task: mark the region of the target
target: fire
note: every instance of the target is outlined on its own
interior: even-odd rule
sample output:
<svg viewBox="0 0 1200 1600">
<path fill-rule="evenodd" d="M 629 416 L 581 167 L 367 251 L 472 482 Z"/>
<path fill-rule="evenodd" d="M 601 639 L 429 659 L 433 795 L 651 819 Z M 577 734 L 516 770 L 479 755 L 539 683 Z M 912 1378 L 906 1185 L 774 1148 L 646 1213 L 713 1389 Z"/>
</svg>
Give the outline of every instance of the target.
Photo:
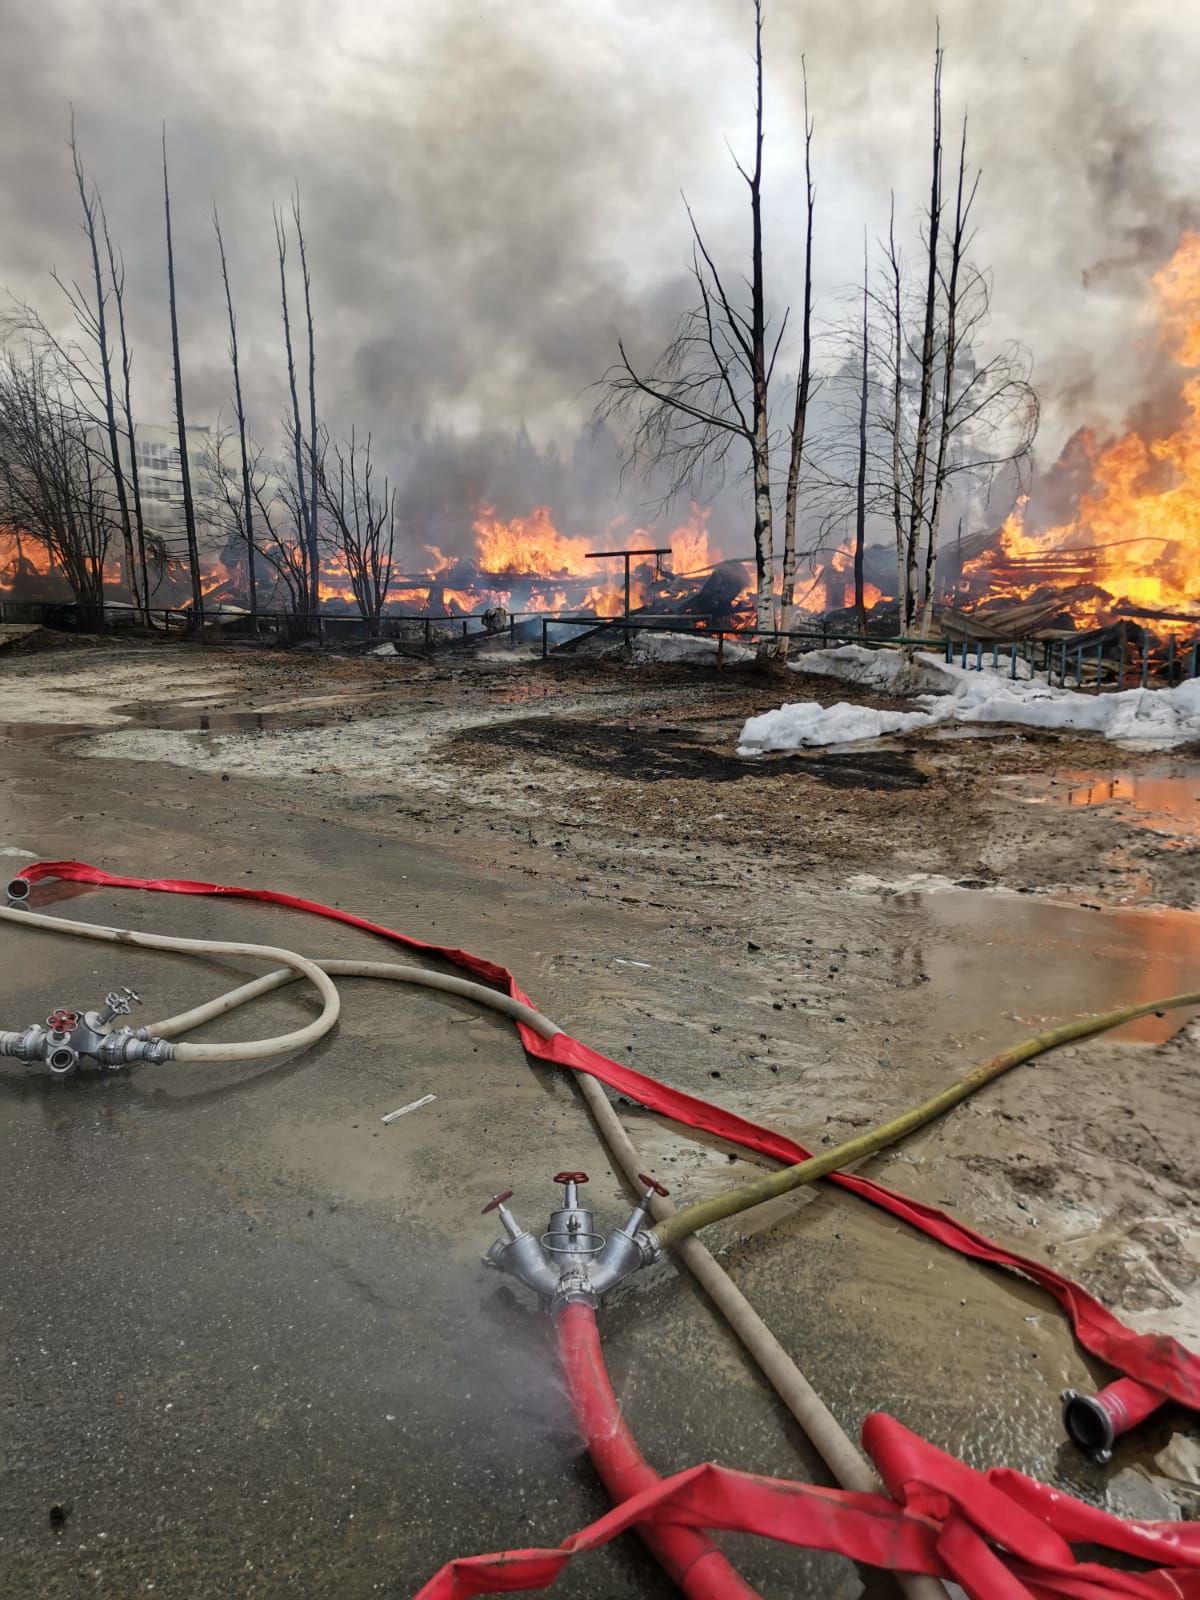
<svg viewBox="0 0 1200 1600">
<path fill-rule="evenodd" d="M 854 554 L 852 545 L 848 542 L 835 551 L 809 590 L 799 597 L 798 603 L 804 610 L 817 614 L 851 608 L 855 605 Z M 882 590 L 872 583 L 864 581 L 863 589 L 864 605 L 869 610 L 885 597 Z"/>
<path fill-rule="evenodd" d="M 0 529 L 0 585 L 11 589 L 20 579 L 45 578 L 53 572 L 48 553 L 41 544 L 11 528 Z"/>
<path fill-rule="evenodd" d="M 550 507 L 536 506 L 529 515 L 505 521 L 497 516 L 493 507 L 484 505 L 473 524 L 480 566 L 489 573 L 511 575 L 564 576 L 582 576 L 596 570 L 587 564 L 586 553 L 589 541 L 562 535 L 554 525 Z"/>
<path fill-rule="evenodd" d="M 222 561 L 216 560 L 205 564 L 201 579 L 200 585 L 202 597 L 207 597 L 214 594 L 219 590 L 226 589 L 236 592 L 240 582 L 240 573 L 232 570 Z"/>
<path fill-rule="evenodd" d="M 699 506 L 693 502 L 688 521 L 674 528 L 664 541 L 671 549 L 670 565 L 673 572 L 682 575 L 702 571 L 719 563 L 723 558 L 721 552 L 711 545 L 708 525 L 711 512 L 709 508 Z M 651 537 L 639 528 L 632 537 L 639 545 Z"/>
<path fill-rule="evenodd" d="M 474 551 L 450 556 L 431 543 L 420 546 L 417 558 L 391 588 L 386 605 L 389 613 L 449 617 L 477 615 L 496 605 L 518 612 L 574 612 L 606 617 L 620 616 L 625 606 L 625 573 L 619 555 L 606 562 L 587 559 L 596 547 L 618 551 L 669 548 L 670 556 L 634 558 L 628 596 L 632 608 L 669 609 L 723 559 L 709 532 L 709 509 L 693 504 L 688 519 L 669 532 L 629 526 L 576 536 L 561 532 L 549 507 L 540 505 L 526 515 L 506 519 L 484 504 L 473 521 Z M 55 595 L 67 587 L 41 544 L 17 532 L 0 530 L 0 592 L 22 587 L 29 598 L 50 598 L 31 582 L 48 578 Z M 203 559 L 200 590 L 207 599 L 248 604 L 247 570 L 243 560 Z M 337 550 L 324 550 L 317 586 L 321 604 L 335 611 L 354 611 L 356 604 L 350 570 Z M 190 599 L 190 576 L 185 562 L 170 560 L 163 564 L 151 597 L 155 606 L 185 605 Z M 258 565 L 258 601 L 262 610 L 286 609 L 291 594 L 265 560 Z M 115 596 L 125 595 L 119 561 L 105 566 L 105 587 Z"/>
<path fill-rule="evenodd" d="M 1027 506 L 1021 503 L 999 531 L 999 557 L 988 551 L 964 565 L 966 575 L 990 573 L 989 596 L 1026 600 L 1050 585 L 1103 591 L 1064 596 L 1064 606 L 1082 624 L 1108 620 L 1114 604 L 1165 612 L 1196 612 L 1200 586 L 1200 374 L 1184 379 L 1180 395 L 1187 415 L 1172 433 L 1148 439 L 1134 429 L 1107 444 L 1088 431 L 1076 437 L 1071 448 L 1086 462 L 1092 480 L 1071 521 L 1043 531 L 1026 527 Z M 1162 347 L 1183 369 L 1200 369 L 1200 233 L 1188 230 L 1173 257 L 1153 278 Z"/>
</svg>

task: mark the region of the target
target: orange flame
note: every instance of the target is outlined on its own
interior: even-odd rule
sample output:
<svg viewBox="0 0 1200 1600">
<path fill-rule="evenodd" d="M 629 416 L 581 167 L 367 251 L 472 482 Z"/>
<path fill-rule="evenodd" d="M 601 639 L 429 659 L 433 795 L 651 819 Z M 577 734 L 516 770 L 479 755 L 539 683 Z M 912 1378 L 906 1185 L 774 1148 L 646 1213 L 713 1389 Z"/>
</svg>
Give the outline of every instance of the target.
<svg viewBox="0 0 1200 1600">
<path fill-rule="evenodd" d="M 1195 611 L 1200 573 L 1200 375 L 1184 379 L 1180 394 L 1188 415 L 1173 433 L 1150 439 L 1133 430 L 1105 445 L 1089 432 L 1074 441 L 1090 468 L 1092 481 L 1070 522 L 1045 530 L 1027 529 L 1024 503 L 1009 517 L 999 534 L 999 556 L 988 551 L 963 565 L 965 575 L 988 575 L 988 598 L 1029 599 L 1044 588 L 1095 587 L 1101 594 L 1064 595 L 1064 607 L 1083 625 L 1106 619 L 1120 602 L 1159 611 Z M 1200 232 L 1186 231 L 1173 258 L 1152 279 L 1157 302 L 1161 343 L 1183 368 L 1200 369 Z"/>
<path fill-rule="evenodd" d="M 817 614 L 851 608 L 855 605 L 854 554 L 852 545 L 848 542 L 835 551 L 811 588 L 800 596 L 799 603 L 804 610 Z M 884 593 L 875 584 L 864 580 L 863 590 L 864 604 L 868 610 L 885 598 Z"/>
</svg>

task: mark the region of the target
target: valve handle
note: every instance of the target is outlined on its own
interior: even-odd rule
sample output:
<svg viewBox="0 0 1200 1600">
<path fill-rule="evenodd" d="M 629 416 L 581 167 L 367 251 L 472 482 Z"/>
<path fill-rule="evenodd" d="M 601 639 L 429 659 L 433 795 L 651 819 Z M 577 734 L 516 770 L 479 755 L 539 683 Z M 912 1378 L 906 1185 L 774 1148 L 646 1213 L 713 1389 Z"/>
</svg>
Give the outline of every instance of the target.
<svg viewBox="0 0 1200 1600">
<path fill-rule="evenodd" d="M 589 1180 L 585 1171 L 561 1171 L 552 1179 L 556 1184 L 565 1185 L 572 1182 L 579 1184 L 586 1184 Z"/>
<path fill-rule="evenodd" d="M 654 1178 L 644 1173 L 638 1173 L 638 1180 L 658 1195 L 664 1198 L 669 1195 L 669 1190 L 660 1182 Z"/>
<path fill-rule="evenodd" d="M 482 1209 L 481 1215 L 489 1213 L 505 1202 L 512 1198 L 514 1190 L 509 1189 L 494 1196 Z"/>
</svg>

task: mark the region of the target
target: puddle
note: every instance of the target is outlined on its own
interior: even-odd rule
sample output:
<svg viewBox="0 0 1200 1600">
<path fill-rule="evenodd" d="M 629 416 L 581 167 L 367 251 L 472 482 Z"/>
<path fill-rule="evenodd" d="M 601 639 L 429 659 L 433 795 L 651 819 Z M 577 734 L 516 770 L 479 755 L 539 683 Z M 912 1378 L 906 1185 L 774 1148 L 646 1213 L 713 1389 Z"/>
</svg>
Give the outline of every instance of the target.
<svg viewBox="0 0 1200 1600">
<path fill-rule="evenodd" d="M 151 707 L 138 709 L 127 714 L 129 721 L 139 726 L 164 730 L 206 733 L 235 732 L 260 732 L 278 725 L 291 713 L 278 710 L 248 711 L 173 711 Z"/>
<path fill-rule="evenodd" d="M 1128 824 L 1159 835 L 1167 846 L 1192 849 L 1200 840 L 1200 766 L 1174 766 L 1168 769 L 1103 774 L 1090 772 L 1066 771 L 1054 774 L 1045 793 L 1029 797 L 1031 802 L 1074 808 L 1110 807 Z"/>
<path fill-rule="evenodd" d="M 930 940 L 920 954 L 934 994 L 957 1005 L 966 1032 L 975 1016 L 995 1010 L 998 992 L 1004 995 L 1014 1019 L 1029 1035 L 1069 1018 L 1197 990 L 1200 971 L 1200 916 L 1184 911 L 1139 909 L 1096 911 L 1016 895 L 963 893 L 897 895 L 898 902 L 911 898 L 923 921 L 943 935 Z M 1106 1035 L 1109 1040 L 1158 1043 L 1171 1037 L 1200 1012 L 1200 1007 L 1141 1018 Z"/>
<path fill-rule="evenodd" d="M 82 734 L 95 734 L 98 725 L 90 723 L 70 723 L 6 722 L 0 724 L 0 738 L 21 742 L 30 742 L 52 738 L 65 738 Z"/>
<path fill-rule="evenodd" d="M 1066 795 L 1065 804 L 1074 807 L 1115 806 L 1133 824 L 1167 834 L 1180 844 L 1194 845 L 1200 832 L 1200 767 L 1167 772 L 1121 773 L 1103 777 L 1081 773 L 1066 773 L 1061 776 L 1074 785 Z"/>
</svg>

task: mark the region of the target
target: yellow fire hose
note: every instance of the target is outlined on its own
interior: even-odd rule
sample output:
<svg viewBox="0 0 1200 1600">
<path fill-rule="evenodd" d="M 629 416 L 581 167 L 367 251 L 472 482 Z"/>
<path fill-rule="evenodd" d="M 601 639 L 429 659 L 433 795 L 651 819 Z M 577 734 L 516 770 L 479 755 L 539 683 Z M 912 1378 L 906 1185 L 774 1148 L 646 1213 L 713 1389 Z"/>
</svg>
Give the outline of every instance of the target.
<svg viewBox="0 0 1200 1600">
<path fill-rule="evenodd" d="M 781 1196 L 843 1168 L 889 1146 L 937 1118 L 1010 1069 L 1071 1041 L 1093 1036 L 1143 1016 L 1184 1007 L 1200 1007 L 1200 992 L 1192 992 L 1083 1018 L 1032 1037 L 978 1065 L 951 1086 L 889 1122 L 801 1162 L 682 1209 L 656 1222 L 653 1231 L 663 1246 L 673 1246 L 705 1226 Z"/>
</svg>

